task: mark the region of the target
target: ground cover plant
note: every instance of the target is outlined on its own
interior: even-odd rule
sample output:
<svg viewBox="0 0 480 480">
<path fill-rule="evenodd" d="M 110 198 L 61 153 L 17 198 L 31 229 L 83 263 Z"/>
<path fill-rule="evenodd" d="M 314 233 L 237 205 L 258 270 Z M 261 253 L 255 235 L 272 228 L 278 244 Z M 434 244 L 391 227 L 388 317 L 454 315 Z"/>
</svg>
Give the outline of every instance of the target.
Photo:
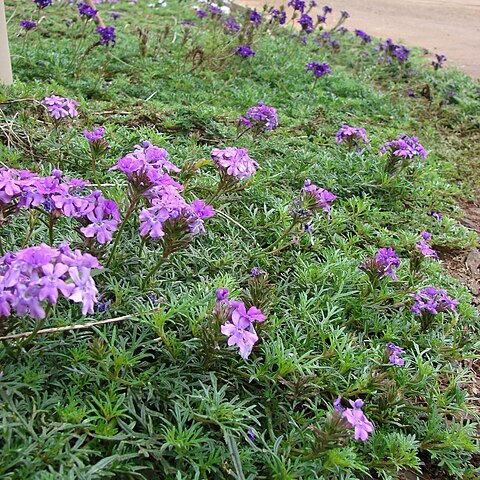
<svg viewBox="0 0 480 480">
<path fill-rule="evenodd" d="M 280 10 L 249 11 L 229 4 L 182 2 L 100 2 L 93 4 L 39 0 L 28 2 L 6 2 L 15 84 L 0 89 L 0 311 L 1 477 L 14 479 L 181 478 L 355 479 L 376 478 L 478 478 L 478 405 L 472 361 L 479 356 L 478 317 L 467 288 L 448 275 L 438 258 L 438 250 L 476 245 L 477 235 L 460 225 L 456 198 L 472 194 L 476 178 L 463 178 L 477 163 L 479 89 L 471 78 L 443 68 L 444 56 L 427 59 L 420 52 L 343 27 L 349 13 L 322 10 L 338 19 L 333 28 L 325 28 L 325 17 L 311 18 L 309 3 L 295 0 L 293 19 Z"/>
</svg>

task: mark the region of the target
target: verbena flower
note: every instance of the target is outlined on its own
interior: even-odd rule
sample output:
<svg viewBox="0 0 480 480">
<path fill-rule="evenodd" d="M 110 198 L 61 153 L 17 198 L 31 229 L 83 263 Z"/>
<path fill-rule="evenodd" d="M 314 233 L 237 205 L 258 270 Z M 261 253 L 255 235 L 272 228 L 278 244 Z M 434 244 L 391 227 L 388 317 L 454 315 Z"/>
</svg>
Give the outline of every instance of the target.
<svg viewBox="0 0 480 480">
<path fill-rule="evenodd" d="M 436 251 L 433 249 L 431 247 L 426 241 L 427 240 L 423 239 L 416 243 L 416 248 L 420 250 L 421 254 L 426 257 L 435 258 L 433 259 L 438 259 L 438 255 Z"/>
<path fill-rule="evenodd" d="M 258 167 L 258 163 L 250 157 L 249 157 L 247 149 L 232 147 L 227 147 L 223 149 L 214 148 L 211 153 L 213 161 L 220 172 L 222 178 L 227 177 L 231 179 L 240 180 L 248 179 L 256 173 L 256 167 Z"/>
<path fill-rule="evenodd" d="M 249 19 L 250 23 L 251 23 L 256 27 L 260 26 L 260 25 L 262 22 L 262 18 L 261 14 L 254 9 L 251 9 L 250 12 Z"/>
<path fill-rule="evenodd" d="M 306 211 L 321 209 L 330 216 L 331 204 L 337 197 L 331 192 L 325 189 L 318 187 L 308 179 L 305 179 L 302 191 L 301 199 L 298 205 L 300 208 Z"/>
<path fill-rule="evenodd" d="M 269 131 L 278 126 L 278 119 L 276 109 L 265 105 L 261 102 L 258 102 L 258 106 L 250 107 L 245 117 L 239 117 L 239 121 L 247 128 L 254 129 L 259 133 Z"/>
<path fill-rule="evenodd" d="M 298 22 L 302 28 L 302 31 L 308 34 L 312 33 L 314 31 L 313 18 L 308 15 L 309 14 L 303 13 L 298 21 Z"/>
<path fill-rule="evenodd" d="M 410 52 L 405 46 L 393 43 L 392 39 L 387 39 L 385 43 L 379 43 L 380 51 L 384 52 L 388 60 L 390 61 L 395 58 L 400 62 L 404 62 L 408 59 Z"/>
<path fill-rule="evenodd" d="M 33 318 L 40 319 L 45 318 L 46 313 L 44 308 L 46 303 L 56 304 L 60 295 L 75 302 L 82 304 L 82 314 L 93 313 L 93 307 L 98 292 L 91 276 L 91 270 L 101 268 L 96 258 L 88 254 L 83 254 L 77 250 L 73 252 L 65 242 L 60 247 L 54 248 L 44 244 L 38 246 L 26 248 L 15 253 L 9 252 L 0 259 L 0 317 L 8 317 L 13 313 L 19 316 L 27 315 Z"/>
<path fill-rule="evenodd" d="M 96 30 L 100 36 L 100 41 L 99 39 L 100 44 L 107 46 L 111 44 L 115 44 L 116 40 L 115 27 L 111 26 L 105 27 L 98 26 Z"/>
<path fill-rule="evenodd" d="M 225 28 L 225 32 L 228 34 L 235 33 L 239 32 L 241 27 L 240 26 L 237 21 L 235 17 L 231 16 L 223 20 L 223 23 Z"/>
<path fill-rule="evenodd" d="M 432 61 L 431 64 L 434 68 L 436 72 L 439 69 L 443 68 L 443 63 L 447 61 L 447 57 L 445 55 L 441 54 L 436 54 L 436 60 Z"/>
<path fill-rule="evenodd" d="M 428 314 L 437 315 L 448 310 L 455 312 L 458 301 L 449 297 L 448 293 L 444 290 L 438 289 L 432 286 L 429 286 L 424 289 L 422 289 L 416 294 L 410 294 L 411 297 L 415 299 L 415 303 L 412 305 L 411 310 L 414 314 L 419 315 Z"/>
<path fill-rule="evenodd" d="M 196 13 L 199 18 L 205 18 L 207 14 L 207 12 L 203 10 L 199 9 L 198 10 L 197 8 Z"/>
<path fill-rule="evenodd" d="M 366 130 L 362 128 L 351 127 L 345 124 L 336 134 L 336 139 L 337 143 L 345 143 L 351 148 L 355 148 L 358 152 L 358 141 L 361 140 L 366 143 L 370 143 L 366 135 Z"/>
<path fill-rule="evenodd" d="M 390 343 L 387 343 L 387 353 L 389 356 L 389 360 L 393 365 L 400 366 L 404 366 L 405 362 L 403 358 L 399 356 L 406 352 L 405 351 L 404 349 L 396 345 L 392 342 L 388 342 Z"/>
<path fill-rule="evenodd" d="M 82 3 L 78 3 L 77 6 L 80 15 L 86 18 L 86 19 L 90 19 L 96 17 L 98 12 L 98 10 L 96 10 L 91 6 L 88 4 Z"/>
<path fill-rule="evenodd" d="M 419 156 L 425 159 L 427 155 L 425 148 L 419 143 L 418 138 L 414 136 L 410 137 L 407 135 L 399 135 L 397 140 L 394 140 L 386 143 L 380 147 L 380 151 L 385 154 L 388 150 L 392 155 L 399 157 L 408 158 L 410 159 Z"/>
<path fill-rule="evenodd" d="M 315 62 L 308 63 L 306 64 L 306 68 L 308 71 L 312 71 L 316 77 L 326 76 L 331 74 L 331 70 L 328 64 L 329 63 L 322 63 L 314 61 Z"/>
<path fill-rule="evenodd" d="M 105 129 L 101 127 L 95 127 L 93 131 L 89 132 L 91 131 L 84 130 L 84 135 L 89 142 L 94 142 L 98 141 L 104 137 L 105 133 Z"/>
<path fill-rule="evenodd" d="M 25 30 L 28 31 L 36 28 L 37 26 L 37 24 L 36 23 L 25 19 L 20 22 L 20 27 Z"/>
<path fill-rule="evenodd" d="M 217 18 L 221 17 L 223 13 L 222 9 L 215 4 L 211 3 L 208 6 L 212 18 Z"/>
<path fill-rule="evenodd" d="M 34 0 L 34 3 L 41 9 L 45 8 L 53 4 L 53 0 Z"/>
<path fill-rule="evenodd" d="M 325 15 L 329 13 L 332 13 L 332 8 L 326 5 L 322 7 L 322 9 Z"/>
<path fill-rule="evenodd" d="M 51 95 L 50 97 L 46 97 L 42 100 L 42 104 L 46 105 L 48 111 L 53 118 L 57 120 L 67 117 L 71 117 L 72 118 L 78 116 L 78 112 L 76 108 L 79 104 L 74 100 L 70 99 L 61 97 L 56 95 Z"/>
<path fill-rule="evenodd" d="M 293 8 L 294 10 L 299 11 L 302 13 L 303 13 L 306 7 L 305 1 L 303 0 L 289 0 L 288 5 L 288 6 Z"/>
<path fill-rule="evenodd" d="M 369 435 L 374 429 L 373 423 L 369 421 L 362 410 L 364 403 L 362 400 L 358 399 L 354 401 L 349 401 L 351 408 L 344 408 L 340 405 L 342 400 L 340 396 L 333 404 L 335 410 L 341 413 L 343 417 L 349 425 L 350 427 L 354 428 L 354 439 L 357 440 L 367 441 Z"/>
<path fill-rule="evenodd" d="M 363 43 L 370 43 L 372 40 L 371 36 L 362 30 L 358 29 L 356 29 L 354 33 L 355 33 L 355 35 L 361 39 Z"/>
<path fill-rule="evenodd" d="M 287 12 L 276 9 L 273 9 L 271 13 L 272 20 L 280 25 L 284 25 L 286 22 L 286 13 Z"/>
<path fill-rule="evenodd" d="M 317 15 L 317 23 L 320 24 L 326 23 L 326 16 L 322 15 Z"/>
<path fill-rule="evenodd" d="M 266 318 L 259 309 L 253 306 L 246 310 L 245 304 L 240 301 L 236 301 L 222 300 L 227 308 L 227 314 L 229 319 L 225 324 L 221 326 L 221 333 L 229 337 L 227 343 L 230 346 L 236 345 L 239 349 L 239 353 L 242 358 L 248 358 L 252 350 L 254 344 L 258 341 L 258 337 L 254 327 L 254 322 L 263 322 Z"/>
<path fill-rule="evenodd" d="M 441 222 L 443 217 L 442 213 L 438 212 L 434 212 L 431 214 L 433 218 L 434 218 L 438 221 Z"/>
<path fill-rule="evenodd" d="M 229 295 L 229 290 L 226 288 L 220 288 L 215 291 L 217 301 L 220 302 L 227 299 Z"/>
<path fill-rule="evenodd" d="M 252 57 L 254 57 L 256 53 L 257 52 L 253 51 L 249 45 L 241 45 L 240 47 L 239 45 L 235 51 L 235 53 L 238 55 L 245 58 Z"/>
<path fill-rule="evenodd" d="M 121 18 L 122 15 L 120 13 L 116 12 L 111 12 L 110 15 L 111 20 L 114 21 L 120 18 Z"/>
<path fill-rule="evenodd" d="M 389 276 L 394 280 L 398 280 L 395 271 L 400 265 L 400 260 L 394 249 L 390 248 L 381 248 L 375 256 L 375 257 L 365 260 L 359 267 L 360 269 L 365 271 L 372 280 L 379 278 L 378 279 Z"/>
</svg>

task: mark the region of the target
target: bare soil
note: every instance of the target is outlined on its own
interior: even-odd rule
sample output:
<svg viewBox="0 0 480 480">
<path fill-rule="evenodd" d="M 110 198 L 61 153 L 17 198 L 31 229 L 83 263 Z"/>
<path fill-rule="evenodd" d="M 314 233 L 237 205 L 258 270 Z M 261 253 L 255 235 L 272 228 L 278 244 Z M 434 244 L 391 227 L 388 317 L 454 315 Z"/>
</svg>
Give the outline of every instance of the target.
<svg viewBox="0 0 480 480">
<path fill-rule="evenodd" d="M 432 57 L 437 53 L 446 55 L 449 63 L 457 66 L 466 73 L 476 78 L 480 78 L 480 0 L 326 0 L 322 2 L 316 1 L 320 5 L 309 14 L 313 16 L 321 12 L 321 7 L 326 4 L 333 8 L 334 12 L 330 17 L 332 23 L 337 20 L 341 10 L 351 13 L 344 26 L 350 29 L 361 29 L 370 34 L 384 39 L 388 38 L 412 46 L 422 47 L 430 51 Z M 260 9 L 266 4 L 274 6 L 287 5 L 288 0 L 234 0 L 239 4 Z"/>
</svg>

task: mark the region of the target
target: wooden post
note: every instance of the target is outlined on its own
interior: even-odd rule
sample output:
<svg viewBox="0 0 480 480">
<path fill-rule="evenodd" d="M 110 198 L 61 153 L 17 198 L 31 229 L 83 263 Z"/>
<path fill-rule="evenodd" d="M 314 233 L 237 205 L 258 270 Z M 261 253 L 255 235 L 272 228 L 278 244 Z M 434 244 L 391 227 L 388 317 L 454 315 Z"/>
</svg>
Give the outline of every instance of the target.
<svg viewBox="0 0 480 480">
<path fill-rule="evenodd" d="M 6 17 L 5 14 L 4 0 L 0 0 L 0 84 L 10 85 L 13 82 L 9 49 L 7 33 Z"/>
</svg>

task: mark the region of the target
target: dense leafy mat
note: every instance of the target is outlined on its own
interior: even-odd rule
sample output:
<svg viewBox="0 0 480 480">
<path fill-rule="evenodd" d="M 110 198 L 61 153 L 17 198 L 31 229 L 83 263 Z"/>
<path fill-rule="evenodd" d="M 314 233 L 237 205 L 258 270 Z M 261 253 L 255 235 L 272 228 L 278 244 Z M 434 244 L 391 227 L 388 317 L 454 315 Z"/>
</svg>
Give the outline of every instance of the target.
<svg viewBox="0 0 480 480">
<path fill-rule="evenodd" d="M 103 305 L 82 318 L 80 305 L 62 300 L 52 310 L 45 326 L 63 326 L 131 314 L 131 319 L 86 330 L 37 336 L 28 342 L 5 341 L 0 351 L 2 451 L 0 477 L 13 479 L 182 478 L 220 478 L 329 479 L 402 478 L 403 472 L 476 479 L 475 456 L 478 452 L 477 407 L 470 390 L 472 375 L 467 361 L 479 355 L 478 318 L 467 290 L 446 274 L 438 260 L 418 257 L 419 232 L 430 231 L 432 247 L 464 247 L 476 243 L 476 236 L 459 225 L 455 198 L 461 193 L 454 179 L 463 178 L 466 193 L 474 182 L 470 177 L 478 134 L 478 85 L 460 73 L 433 69 L 418 50 L 407 61 L 386 63 L 375 48 L 350 34 L 333 33 L 340 46 L 290 35 L 291 29 L 262 21 L 249 43 L 256 55 L 245 60 L 231 51 L 246 44 L 244 10 L 232 8 L 242 27 L 239 34 L 226 34 L 219 19 L 197 18 L 190 2 L 171 2 L 165 7 L 144 2 L 98 6 L 105 20 L 115 10 L 116 45 L 91 47 L 97 40 L 94 22 L 82 22 L 74 5 L 62 1 L 35 13 L 43 17 L 37 28 L 25 34 L 17 25 L 35 10 L 29 2 L 6 1 L 16 84 L 0 89 L 0 151 L 2 165 L 49 175 L 53 168 L 94 183 L 90 151 L 82 130 L 102 126 L 111 148 L 97 161 L 97 172 L 105 197 L 115 200 L 124 219 L 128 201 L 125 175 L 108 169 L 145 139 L 167 150 L 182 172 L 171 175 L 186 185 L 184 197 L 211 199 L 217 215 L 205 222 L 206 236 L 197 236 L 188 247 L 171 255 L 148 280 L 146 276 L 162 254 L 162 241 L 141 241 L 137 214 L 130 216 L 108 267 L 94 277 Z M 239 356 L 236 347 L 228 347 L 213 314 L 217 288 L 228 288 L 232 297 L 261 308 L 267 319 L 257 328 L 259 340 L 246 360 Z M 228 146 L 246 148 L 261 167 L 242 190 L 215 196 L 219 176 L 210 160 L 211 150 Z M 34 212 L 21 211 L 0 226 L 2 249 L 12 251 L 49 241 L 48 229 Z M 384 171 L 386 159 L 378 147 L 402 134 L 416 135 L 429 153 L 425 162 L 392 175 Z M 322 211 L 281 237 L 290 226 L 292 210 L 306 179 L 336 194 L 330 217 Z M 412 294 L 429 285 L 447 290 L 450 297 L 458 300 L 457 313 L 443 312 L 426 324 L 411 312 Z M 363 399 L 363 411 L 375 428 L 366 442 L 356 441 L 332 403 L 340 396 L 345 401 Z M 259 101 L 277 108 L 279 127 L 264 134 L 238 133 L 237 118 Z M 60 218 L 53 232 L 53 246 L 66 239 L 73 247 L 95 254 L 104 267 L 113 247 L 85 241 L 72 218 Z M 393 247 L 401 259 L 396 277 L 373 280 L 358 267 L 381 248 Z M 53 94 L 78 101 L 79 117 L 54 122 L 39 101 Z M 335 134 L 344 123 L 365 129 L 371 142 L 358 152 L 335 142 Z M 1 318 L 4 331 L 31 331 L 38 321 L 27 318 Z M 304 65 L 312 61 L 328 62 L 332 74 L 316 79 Z M 403 347 L 404 366 L 389 362 L 387 342 Z"/>
</svg>

